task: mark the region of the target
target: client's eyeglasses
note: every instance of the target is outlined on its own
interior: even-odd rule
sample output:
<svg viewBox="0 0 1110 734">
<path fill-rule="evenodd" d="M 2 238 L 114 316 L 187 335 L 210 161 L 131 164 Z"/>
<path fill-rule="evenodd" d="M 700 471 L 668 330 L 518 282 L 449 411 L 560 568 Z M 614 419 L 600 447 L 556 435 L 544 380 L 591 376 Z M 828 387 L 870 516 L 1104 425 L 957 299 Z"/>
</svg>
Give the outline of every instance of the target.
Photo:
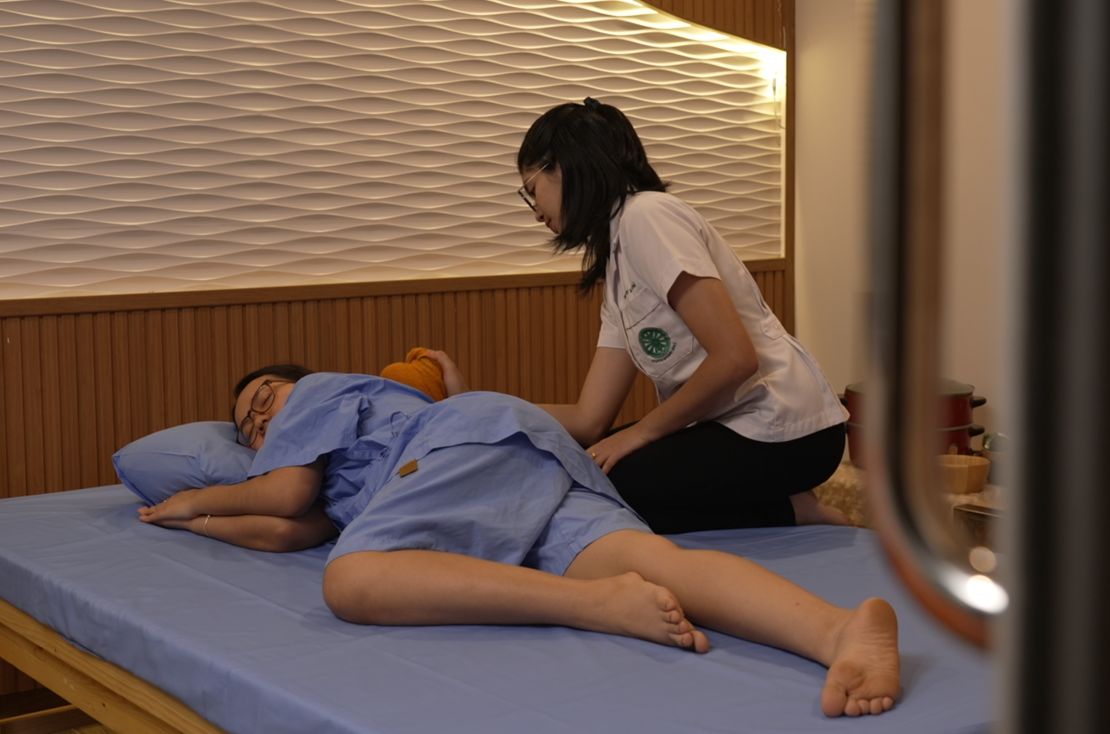
<svg viewBox="0 0 1110 734">
<path fill-rule="evenodd" d="M 275 398 L 274 384 L 287 383 L 291 380 L 275 379 L 262 381 L 252 398 L 247 414 L 239 424 L 236 439 L 238 444 L 248 447 L 252 445 L 258 434 L 258 429 L 255 424 L 253 416 L 266 411 L 272 406 Z"/>
<path fill-rule="evenodd" d="M 551 164 L 545 162 L 533 175 L 529 177 L 517 191 L 522 200 L 526 203 L 533 213 L 538 213 L 536 206 L 536 201 L 534 196 L 527 189 L 528 185 L 542 172 Z"/>
</svg>

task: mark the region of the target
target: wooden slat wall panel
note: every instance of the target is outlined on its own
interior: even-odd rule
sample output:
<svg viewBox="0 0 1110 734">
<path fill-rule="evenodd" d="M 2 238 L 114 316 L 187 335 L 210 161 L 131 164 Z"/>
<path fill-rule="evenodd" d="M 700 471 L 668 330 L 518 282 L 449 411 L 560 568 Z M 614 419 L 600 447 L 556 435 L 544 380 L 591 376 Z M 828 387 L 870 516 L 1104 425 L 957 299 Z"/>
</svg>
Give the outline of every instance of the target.
<svg viewBox="0 0 1110 734">
<path fill-rule="evenodd" d="M 599 291 L 583 299 L 572 282 L 548 284 L 235 304 L 208 305 L 198 293 L 196 306 L 0 318 L 0 362 L 4 371 L 0 399 L 0 497 L 64 490 L 117 482 L 109 457 L 121 445 L 157 429 L 190 421 L 228 418 L 231 388 L 242 374 L 263 364 L 293 361 L 321 370 L 377 372 L 386 363 L 402 359 L 412 345 L 443 347 L 457 360 L 473 388 L 508 392 L 539 403 L 573 401 L 585 376 L 599 327 Z M 776 261 L 751 264 L 753 272 L 770 305 L 781 315 L 785 305 L 785 264 Z M 649 381 L 639 381 L 621 414 L 621 421 L 636 419 L 654 405 L 655 395 Z"/>
</svg>

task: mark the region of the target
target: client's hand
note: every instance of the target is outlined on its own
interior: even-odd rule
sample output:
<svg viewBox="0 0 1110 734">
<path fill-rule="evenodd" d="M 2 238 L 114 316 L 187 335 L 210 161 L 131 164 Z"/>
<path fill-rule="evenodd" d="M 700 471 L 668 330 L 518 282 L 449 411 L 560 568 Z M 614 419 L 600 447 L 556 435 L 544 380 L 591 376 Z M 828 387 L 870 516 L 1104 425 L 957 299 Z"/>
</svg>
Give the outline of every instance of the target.
<svg viewBox="0 0 1110 734">
<path fill-rule="evenodd" d="M 148 523 L 152 523 L 170 527 L 183 527 L 182 521 L 190 521 L 200 514 L 194 509 L 193 499 L 198 490 L 194 489 L 180 491 L 158 504 L 148 507 L 140 507 L 138 511 L 140 521 Z"/>
<path fill-rule="evenodd" d="M 464 377 L 458 367 L 445 352 L 438 350 L 428 350 L 425 355 L 437 362 L 442 370 L 444 383 L 448 396 L 452 396 L 469 390 Z"/>
</svg>

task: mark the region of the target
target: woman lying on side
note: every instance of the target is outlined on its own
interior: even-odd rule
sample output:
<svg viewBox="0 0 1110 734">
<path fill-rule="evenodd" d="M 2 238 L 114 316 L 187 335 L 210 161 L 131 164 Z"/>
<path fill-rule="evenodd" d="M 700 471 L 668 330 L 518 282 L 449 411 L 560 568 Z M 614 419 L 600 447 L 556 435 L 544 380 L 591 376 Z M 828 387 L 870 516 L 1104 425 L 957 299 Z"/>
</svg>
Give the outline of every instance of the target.
<svg viewBox="0 0 1110 734">
<path fill-rule="evenodd" d="M 338 617 L 354 623 L 389 625 L 460 624 L 553 624 L 629 636 L 706 653 L 710 641 L 695 624 L 800 654 L 829 667 L 820 703 L 826 716 L 876 714 L 889 710 L 900 692 L 896 618 L 892 607 L 881 599 L 868 599 L 853 610 L 836 607 L 748 560 L 727 553 L 683 549 L 650 531 L 620 498 L 601 470 L 553 418 L 530 403 L 499 393 L 465 392 L 438 402 L 394 381 L 366 375 L 317 373 L 283 364 L 248 374 L 237 388 L 234 415 L 245 443 L 258 451 L 248 480 L 240 484 L 181 491 L 159 505 L 139 509 L 142 521 L 189 530 L 242 546 L 267 550 L 295 550 L 321 543 L 341 531 L 323 574 L 324 599 Z"/>
</svg>

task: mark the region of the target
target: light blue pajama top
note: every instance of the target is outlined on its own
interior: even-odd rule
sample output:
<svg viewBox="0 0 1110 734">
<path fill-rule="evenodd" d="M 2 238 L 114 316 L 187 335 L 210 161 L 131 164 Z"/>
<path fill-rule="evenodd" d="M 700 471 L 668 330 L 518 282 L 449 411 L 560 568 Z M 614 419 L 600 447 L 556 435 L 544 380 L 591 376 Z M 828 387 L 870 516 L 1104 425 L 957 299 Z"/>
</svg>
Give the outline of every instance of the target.
<svg viewBox="0 0 1110 734">
<path fill-rule="evenodd" d="M 467 392 L 435 403 L 415 389 L 387 379 L 367 375 L 316 373 L 298 380 L 285 405 L 268 427 L 266 440 L 251 466 L 250 477 L 281 467 L 306 465 L 326 455 L 322 492 L 327 514 L 342 532 L 330 560 L 355 551 L 415 548 L 449 551 L 561 573 L 579 551 L 600 536 L 618 529 L 647 529 L 624 503 L 605 475 L 555 419 L 534 404 L 497 392 Z"/>
</svg>

